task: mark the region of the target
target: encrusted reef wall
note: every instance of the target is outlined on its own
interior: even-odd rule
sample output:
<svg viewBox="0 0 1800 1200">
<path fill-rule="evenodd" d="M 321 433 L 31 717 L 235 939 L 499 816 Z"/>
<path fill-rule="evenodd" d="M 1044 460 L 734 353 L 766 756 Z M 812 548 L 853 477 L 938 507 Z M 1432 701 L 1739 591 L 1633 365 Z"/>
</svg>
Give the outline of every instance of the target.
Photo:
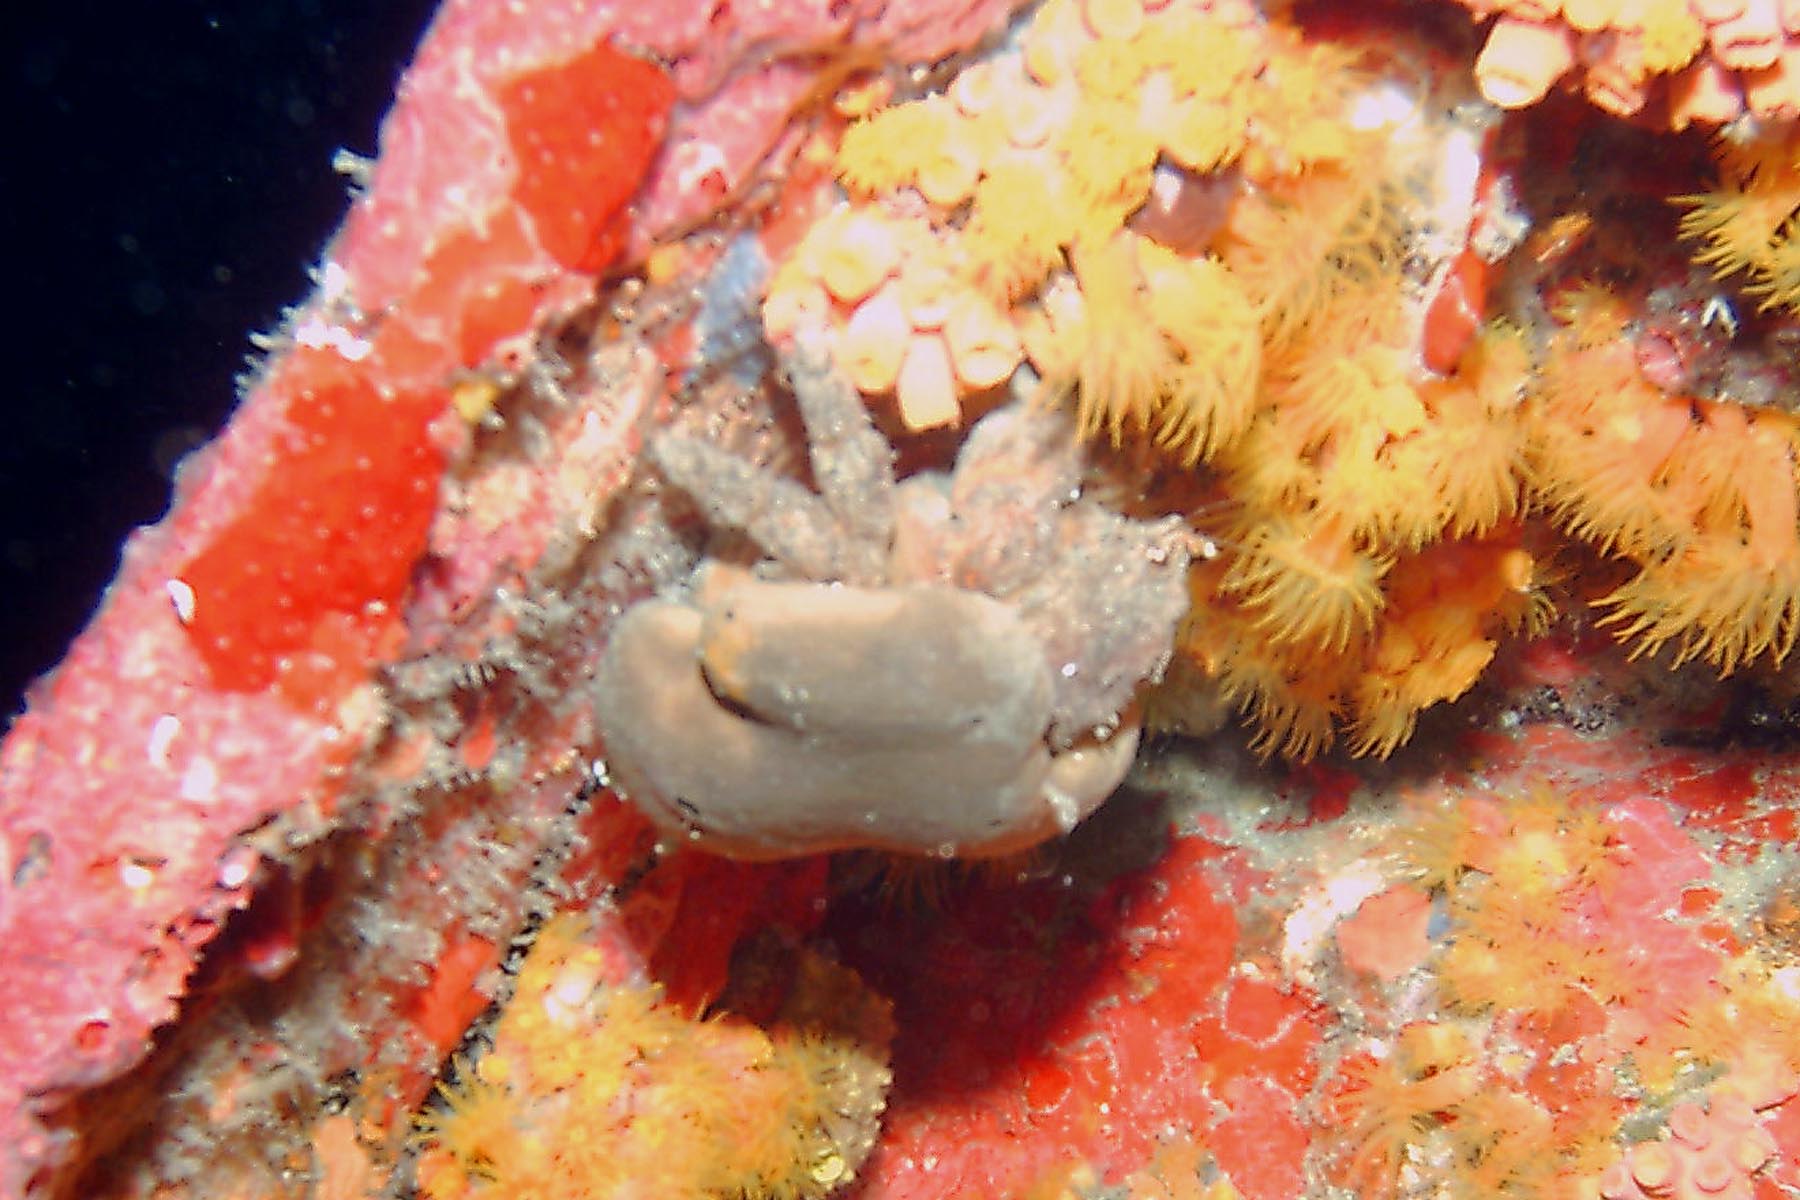
<svg viewBox="0 0 1800 1200">
<path fill-rule="evenodd" d="M 428 29 L 346 219 L 225 435 L 186 465 L 170 517 L 133 538 L 106 603 L 0 744 L 0 1196 L 1555 1197 L 1800 1197 L 1800 391 L 1800 103 L 1793 98 L 1800 18 L 1777 0 L 1298 4 L 1221 0 L 726 4 L 454 1 Z"/>
</svg>

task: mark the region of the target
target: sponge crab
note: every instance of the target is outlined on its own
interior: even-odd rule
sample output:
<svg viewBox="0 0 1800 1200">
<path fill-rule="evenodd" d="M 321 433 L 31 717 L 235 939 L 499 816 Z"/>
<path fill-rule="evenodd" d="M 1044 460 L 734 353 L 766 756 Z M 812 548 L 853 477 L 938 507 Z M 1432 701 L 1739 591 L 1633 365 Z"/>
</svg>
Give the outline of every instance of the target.
<svg viewBox="0 0 1800 1200">
<path fill-rule="evenodd" d="M 1109 797 L 1129 768 L 1142 731 L 1135 692 L 1160 676 L 1187 603 L 1188 534 L 1179 519 L 1139 520 L 1111 511 L 1083 487 L 1089 463 L 1066 414 L 1016 400 L 973 426 L 950 472 L 924 471 L 897 482 L 893 449 L 871 421 L 856 390 L 819 348 L 799 345 L 783 359 L 807 434 L 815 491 L 694 437 L 666 434 L 649 447 L 652 464 L 695 505 L 711 530 L 745 536 L 765 557 L 749 567 L 707 557 L 683 594 L 644 600 L 623 613 L 603 654 L 594 690 L 612 781 L 665 831 L 715 853 L 756 860 L 859 847 L 922 855 L 981 857 L 1013 853 L 1067 831 Z"/>
</svg>

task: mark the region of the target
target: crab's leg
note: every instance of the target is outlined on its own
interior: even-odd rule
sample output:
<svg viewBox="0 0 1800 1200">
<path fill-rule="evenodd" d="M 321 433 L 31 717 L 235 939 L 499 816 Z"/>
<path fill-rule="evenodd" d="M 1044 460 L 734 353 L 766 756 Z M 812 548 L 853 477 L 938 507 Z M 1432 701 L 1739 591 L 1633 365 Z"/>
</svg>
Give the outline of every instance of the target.
<svg viewBox="0 0 1800 1200">
<path fill-rule="evenodd" d="M 782 357 L 807 431 L 811 463 L 817 488 L 851 543 L 867 548 L 868 562 L 856 564 L 875 573 L 867 582 L 878 582 L 893 535 L 895 500 L 894 451 L 886 439 L 875 427 L 858 392 L 820 346 L 802 343 Z"/>
<path fill-rule="evenodd" d="M 693 499 L 709 526 L 744 532 L 795 577 L 825 581 L 862 582 L 840 562 L 842 538 L 828 506 L 795 480 L 786 479 L 699 438 L 667 434 L 654 440 L 648 450 L 661 475 Z"/>
</svg>

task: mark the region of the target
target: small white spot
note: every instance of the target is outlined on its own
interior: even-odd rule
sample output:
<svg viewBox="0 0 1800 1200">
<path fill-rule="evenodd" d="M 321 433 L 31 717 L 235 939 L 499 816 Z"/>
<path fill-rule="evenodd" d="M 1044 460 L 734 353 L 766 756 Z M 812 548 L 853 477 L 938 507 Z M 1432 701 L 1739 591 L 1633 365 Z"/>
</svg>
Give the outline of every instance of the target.
<svg viewBox="0 0 1800 1200">
<path fill-rule="evenodd" d="M 338 148 L 332 157 L 331 166 L 334 171 L 349 180 L 355 187 L 366 189 L 369 185 L 374 165 L 374 160 L 356 153 L 346 148 Z M 328 263 L 328 268 L 337 265 Z"/>
<path fill-rule="evenodd" d="M 148 888 L 155 880 L 154 872 L 147 865 L 127 859 L 120 867 L 120 876 L 126 887 L 134 891 L 138 891 Z"/>
<path fill-rule="evenodd" d="M 226 889 L 235 889 L 246 883 L 251 877 L 255 856 L 254 852 L 241 853 L 233 852 L 221 866 L 218 878 L 220 886 Z"/>
<path fill-rule="evenodd" d="M 328 260 L 324 263 L 320 273 L 320 287 L 324 301 L 330 305 L 348 296 L 351 284 L 348 272 L 337 262 Z"/>
<path fill-rule="evenodd" d="M 716 143 L 691 141 L 676 147 L 672 155 L 678 188 L 683 191 L 695 190 L 703 186 L 710 176 L 728 176 L 730 163 L 722 150 Z"/>
<path fill-rule="evenodd" d="M 1771 973 L 1770 982 L 1772 990 L 1792 1001 L 1800 1001 L 1800 966 L 1791 966 L 1777 969 Z"/>
<path fill-rule="evenodd" d="M 1703 307 L 1700 319 L 1702 326 L 1710 328 L 1716 324 L 1728 338 L 1735 338 L 1738 332 L 1739 325 L 1732 306 L 1724 297 L 1714 294 L 1707 299 Z"/>
<path fill-rule="evenodd" d="M 168 753 L 173 740 L 180 732 L 181 724 L 178 718 L 171 714 L 161 714 L 153 724 L 146 747 L 146 754 L 151 765 L 159 769 L 166 769 L 169 765 Z"/>
<path fill-rule="evenodd" d="M 1078 674 L 1079 668 L 1078 664 L 1072 661 L 1064 664 L 1060 669 L 1060 673 L 1063 678 L 1073 678 Z"/>
<path fill-rule="evenodd" d="M 295 343 L 313 349 L 332 349 L 348 362 L 360 362 L 372 353 L 372 343 L 358 337 L 344 326 L 328 322 L 315 311 L 297 325 L 293 333 Z"/>
<path fill-rule="evenodd" d="M 1400 125 L 1415 115 L 1418 107 L 1415 98 L 1397 85 L 1386 84 L 1368 89 L 1353 102 L 1348 117 L 1349 125 L 1359 130 L 1373 130 L 1386 125 Z"/>
<path fill-rule="evenodd" d="M 218 780 L 217 768 L 208 757 L 198 756 L 192 760 L 182 776 L 179 786 L 179 794 L 182 799 L 196 803 L 210 803 L 216 799 Z"/>
<path fill-rule="evenodd" d="M 1083 814 L 1082 806 L 1078 803 L 1075 797 L 1062 789 L 1046 786 L 1043 798 L 1058 829 L 1065 834 L 1071 831 L 1079 822 Z"/>
<path fill-rule="evenodd" d="M 196 611 L 195 604 L 196 598 L 193 588 L 183 580 L 171 577 L 164 585 L 178 619 L 185 626 L 191 624 Z"/>
</svg>

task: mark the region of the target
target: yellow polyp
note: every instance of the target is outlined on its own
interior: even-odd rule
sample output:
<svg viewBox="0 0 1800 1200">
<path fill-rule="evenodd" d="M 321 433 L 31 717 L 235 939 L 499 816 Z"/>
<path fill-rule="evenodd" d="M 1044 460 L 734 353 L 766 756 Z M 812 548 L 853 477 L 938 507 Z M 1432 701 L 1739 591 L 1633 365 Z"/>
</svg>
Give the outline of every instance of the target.
<svg viewBox="0 0 1800 1200">
<path fill-rule="evenodd" d="M 1074 387 L 1079 422 L 1086 436 L 1105 435 L 1117 446 L 1128 432 L 1147 432 L 1157 428 L 1165 384 L 1177 362 L 1173 348 L 1148 317 L 1138 292 L 1139 284 L 1130 243 L 1120 238 L 1098 246 L 1078 245 L 1071 255 L 1082 298 L 1080 325 L 1070 332 L 1078 339 L 1074 379 L 1055 382 Z"/>
<path fill-rule="evenodd" d="M 1736 78 L 1709 58 L 1702 58 L 1675 74 L 1669 81 L 1669 125 L 1672 130 L 1681 131 L 1694 124 L 1723 125 L 1744 112 L 1744 94 Z"/>
<path fill-rule="evenodd" d="M 1140 238 L 1134 244 L 1145 279 L 1150 310 L 1157 325 L 1182 353 L 1183 362 L 1172 371 L 1157 429 L 1157 441 L 1176 450 L 1190 464 L 1206 458 L 1245 433 L 1255 409 L 1262 364 L 1262 346 L 1257 312 L 1229 270 L 1215 258 L 1186 259 Z"/>
<path fill-rule="evenodd" d="M 1527 595 L 1532 587 L 1530 558 L 1505 536 L 1488 541 L 1444 541 L 1400 561 L 1385 581 L 1388 610 L 1351 701 L 1353 715 L 1351 745 L 1354 753 L 1386 756 L 1410 735 L 1420 713 L 1429 707 L 1458 698 L 1471 688 L 1493 659 L 1498 634 L 1521 627 L 1534 608 Z"/>
<path fill-rule="evenodd" d="M 958 111 L 966 117 L 980 117 L 995 107 L 1002 92 L 1018 82 L 1012 73 L 1005 71 L 996 63 L 974 63 L 961 71 L 950 86 L 949 93 Z"/>
<path fill-rule="evenodd" d="M 1402 353 L 1395 347 L 1370 342 L 1350 347 L 1324 339 L 1279 364 L 1279 373 L 1270 383 L 1272 399 L 1283 408 L 1284 418 L 1298 430 L 1304 446 L 1320 446 L 1337 433 L 1352 434 L 1369 428 L 1383 437 L 1401 438 L 1420 430 L 1426 419 L 1424 404 L 1407 377 Z"/>
<path fill-rule="evenodd" d="M 1076 112 L 1063 139 L 1064 164 L 1075 195 L 1081 200 L 1086 220 L 1083 232 L 1094 241 L 1120 227 L 1148 196 L 1151 172 L 1161 149 L 1159 136 L 1142 122 L 1134 99 L 1092 101 Z"/>
<path fill-rule="evenodd" d="M 957 381 L 966 389 L 983 390 L 997 386 L 1008 379 L 1021 361 L 1022 349 L 1011 319 L 980 297 L 965 294 L 952 301 L 943 324 L 943 335 Z"/>
<path fill-rule="evenodd" d="M 1311 503 L 1316 494 L 1318 475 L 1298 432 L 1271 409 L 1265 409 L 1254 415 L 1243 435 L 1223 450 L 1214 464 L 1226 474 L 1231 493 L 1255 511 L 1283 511 Z"/>
<path fill-rule="evenodd" d="M 857 119 L 869 116 L 886 105 L 891 97 L 893 90 L 893 82 L 887 76 L 877 76 L 866 80 L 846 85 L 838 91 L 833 103 L 834 110 L 843 117 Z"/>
<path fill-rule="evenodd" d="M 1089 43 L 1080 51 L 1075 64 L 1075 78 L 1086 102 L 1109 100 L 1127 100 L 1135 95 L 1151 69 L 1138 48 L 1130 43 L 1106 39 Z"/>
<path fill-rule="evenodd" d="M 1087 27 L 1098 39 L 1129 40 L 1139 33 L 1144 25 L 1145 12 L 1141 0 L 1083 0 L 1083 11 Z"/>
<path fill-rule="evenodd" d="M 939 255 L 923 249 L 918 255 L 910 256 L 897 281 L 900 301 L 913 330 L 934 330 L 942 327 L 957 296 L 959 280 L 949 264 Z"/>
<path fill-rule="evenodd" d="M 1058 129 L 1066 123 L 1073 104 L 1069 90 L 1038 88 L 1022 84 L 1001 95 L 995 104 L 994 117 L 1010 145 L 1019 149 L 1028 150 L 1044 146 Z"/>
<path fill-rule="evenodd" d="M 1341 343 L 1352 343 L 1371 330 L 1356 330 L 1357 323 L 1393 321 L 1404 238 L 1393 201 L 1379 172 L 1348 172 L 1324 166 L 1239 198 L 1233 206 L 1219 245 L 1219 254 L 1262 312 L 1266 344 L 1272 348 L 1284 347 L 1304 332 L 1317 333 L 1315 322 L 1334 300 L 1365 288 L 1371 297 L 1385 290 L 1390 298 L 1386 303 L 1352 303 L 1332 308 L 1327 324 Z"/>
<path fill-rule="evenodd" d="M 901 418 L 908 430 L 919 431 L 959 424 L 961 415 L 955 376 L 948 349 L 943 339 L 935 334 L 917 334 L 908 341 L 895 385 L 895 392 Z"/>
<path fill-rule="evenodd" d="M 936 161 L 941 155 L 941 148 L 954 137 L 956 126 L 966 120 L 946 97 L 936 96 L 887 108 L 851 126 L 842 136 L 838 156 L 839 178 L 853 191 L 870 195 L 916 184 L 922 169 L 938 169 Z"/>
<path fill-rule="evenodd" d="M 1641 111 L 1649 100 L 1641 63 L 1634 51 L 1589 63 L 1582 87 L 1584 94 L 1595 108 L 1617 117 L 1630 117 Z"/>
<path fill-rule="evenodd" d="M 1715 191 L 1672 197 L 1672 202 L 1687 208 L 1679 227 L 1683 237 L 1702 244 L 1694 259 L 1711 267 L 1721 277 L 1743 272 L 1748 278 L 1746 290 L 1759 297 L 1764 308 L 1780 307 L 1800 313 L 1800 206 L 1800 136 L 1790 131 L 1719 151 L 1723 177 Z"/>
<path fill-rule="evenodd" d="M 453 386 L 451 392 L 452 404 L 460 417 L 468 424 L 477 424 L 492 410 L 502 391 L 500 385 L 494 380 L 483 377 L 461 380 Z"/>
<path fill-rule="evenodd" d="M 1319 508 L 1336 514 L 1360 543 L 1392 549 L 1416 550 L 1445 533 L 1446 513 L 1438 495 L 1429 489 L 1429 469 L 1416 458 L 1397 453 L 1401 447 L 1386 441 L 1376 429 L 1366 428 L 1358 432 L 1335 434 L 1318 455 L 1318 480 L 1314 495 Z"/>
<path fill-rule="evenodd" d="M 1758 298 L 1761 309 L 1783 308 L 1791 312 L 1800 312 L 1800 231 L 1791 229 L 1770 253 L 1767 261 L 1757 273 L 1757 277 L 1747 286 L 1746 291 Z"/>
<path fill-rule="evenodd" d="M 1564 20 L 1573 28 L 1580 32 L 1591 33 L 1617 24 L 1622 16 L 1623 0 L 1563 0 L 1562 13 Z"/>
<path fill-rule="evenodd" d="M 1552 85 L 1575 64 L 1575 49 L 1571 32 L 1564 26 L 1532 22 L 1503 16 L 1492 28 L 1475 67 L 1476 79 L 1484 97 L 1501 108 L 1514 109 L 1526 107 L 1542 99 Z"/>
<path fill-rule="evenodd" d="M 834 343 L 834 357 L 853 385 L 866 394 L 885 393 L 895 387 L 912 333 L 912 324 L 908 319 L 897 288 L 890 285 L 881 289 L 856 307 Z"/>
<path fill-rule="evenodd" d="M 1575 346 L 1579 349 L 1588 349 L 1609 344 L 1622 336 L 1630 319 L 1630 310 L 1623 298 L 1606 285 L 1595 282 L 1584 282 L 1571 287 L 1558 296 L 1551 306 L 1551 313 L 1560 323 L 1569 328 Z"/>
<path fill-rule="evenodd" d="M 1329 44 L 1300 46 L 1279 43 L 1264 72 L 1263 86 L 1256 91 L 1255 118 L 1259 129 L 1253 173 L 1289 175 L 1319 165 L 1365 163 L 1375 141 L 1368 132 L 1352 125 L 1348 119 L 1351 97 L 1368 82 L 1354 67 L 1353 51 Z"/>
<path fill-rule="evenodd" d="M 1638 5 L 1638 21 L 1642 26 L 1643 68 L 1654 74 L 1662 74 L 1687 66 L 1706 43 L 1706 27 L 1694 15 L 1684 0 L 1643 0 L 1643 4 Z"/>
<path fill-rule="evenodd" d="M 763 305 L 762 313 L 765 335 L 772 341 L 786 341 L 801 332 L 824 328 L 831 316 L 833 307 L 831 299 L 824 287 L 804 272 L 783 270 L 777 277 Z"/>
<path fill-rule="evenodd" d="M 972 211 L 961 240 L 967 275 L 980 288 L 996 299 L 1015 299 L 1036 289 L 1053 268 L 1063 263 L 1065 241 L 1072 240 L 1080 220 L 1080 208 L 1067 183 L 1040 170 L 1049 156 L 1020 156 L 994 166 L 977 186 Z"/>
<path fill-rule="evenodd" d="M 1235 97 L 1248 101 L 1242 90 L 1267 61 L 1267 42 L 1254 31 L 1233 28 L 1204 13 L 1185 8 L 1159 16 L 1155 30 L 1157 44 L 1152 51 L 1151 65 L 1168 70 L 1178 96 L 1213 104 Z"/>
<path fill-rule="evenodd" d="M 1453 537 L 1484 532 L 1517 515 L 1521 508 L 1526 459 L 1522 427 L 1512 413 L 1494 414 L 1487 409 L 1476 390 L 1458 382 L 1424 388 L 1433 418 L 1417 432 L 1389 449 L 1394 467 L 1418 478 L 1423 494 L 1436 498 L 1434 537 L 1439 531 Z"/>
<path fill-rule="evenodd" d="M 1217 622 L 1220 638 L 1210 647 L 1188 645 L 1183 652 L 1201 655 L 1207 673 L 1216 679 L 1222 697 L 1245 714 L 1255 729 L 1249 748 L 1263 757 L 1276 754 L 1304 763 L 1330 747 L 1340 706 L 1339 694 L 1354 677 L 1356 660 L 1342 656 L 1320 655 L 1307 648 L 1269 643 L 1262 631 L 1241 619 Z"/>
<path fill-rule="evenodd" d="M 900 260 L 900 248 L 897 228 L 868 211 L 851 209 L 826 220 L 809 235 L 808 241 L 817 247 L 813 252 L 819 277 L 832 297 L 846 304 L 855 304 L 870 294 L 898 268 Z"/>
<path fill-rule="evenodd" d="M 1177 105 L 1161 130 L 1162 148 L 1172 161 L 1197 174 L 1205 174 L 1229 165 L 1240 157 L 1248 143 L 1249 129 L 1248 114 L 1243 105 L 1222 100 L 1217 102 L 1193 101 Z"/>
<path fill-rule="evenodd" d="M 1076 57 L 1090 38 L 1076 0 L 1049 0 L 1039 11 L 1023 40 L 1023 60 L 1026 70 L 1041 84 L 1053 86 L 1071 78 Z"/>
<path fill-rule="evenodd" d="M 1312 644 L 1327 652 L 1340 652 L 1369 631 L 1385 603 L 1379 584 L 1394 562 L 1359 550 L 1340 522 L 1309 515 L 1262 520 L 1255 527 L 1237 531 L 1238 553 L 1222 580 L 1222 589 L 1238 598 L 1252 616 L 1254 623 L 1276 642 Z"/>
<path fill-rule="evenodd" d="M 969 198 L 980 178 L 981 164 L 979 156 L 965 138 L 946 138 L 937 151 L 920 164 L 915 175 L 915 186 L 928 201 L 945 209 L 956 208 Z"/>
</svg>

